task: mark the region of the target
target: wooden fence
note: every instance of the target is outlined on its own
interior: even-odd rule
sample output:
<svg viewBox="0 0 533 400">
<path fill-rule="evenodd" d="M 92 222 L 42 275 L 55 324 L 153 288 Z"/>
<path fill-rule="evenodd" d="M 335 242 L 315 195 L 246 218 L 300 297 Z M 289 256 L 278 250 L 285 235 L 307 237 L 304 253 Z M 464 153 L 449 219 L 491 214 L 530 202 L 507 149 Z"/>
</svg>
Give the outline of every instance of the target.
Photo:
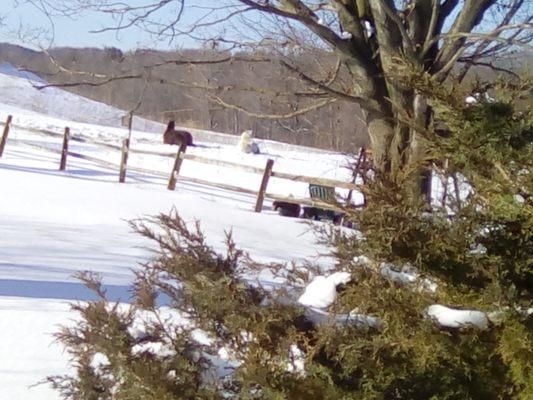
<svg viewBox="0 0 533 400">
<path fill-rule="evenodd" d="M 231 191 L 252 195 L 256 197 L 255 212 L 262 212 L 264 198 L 335 210 L 341 210 L 336 204 L 327 203 L 317 199 L 297 198 L 275 194 L 267 192 L 269 181 L 271 177 L 305 183 L 346 189 L 350 191 L 349 199 L 352 191 L 358 189 L 361 185 L 355 184 L 356 172 L 354 174 L 352 183 L 329 179 L 279 172 L 274 170 L 274 160 L 268 159 L 264 168 L 241 164 L 233 162 L 207 158 L 186 153 L 187 146 L 181 146 L 176 153 L 168 153 L 130 148 L 130 139 L 124 139 L 121 146 L 97 141 L 72 135 L 70 129 L 66 127 L 63 135 L 48 130 L 16 126 L 12 123 L 11 114 L 4 123 L 3 135 L 0 141 L 0 157 L 2 156 L 8 137 L 10 129 L 14 126 L 36 134 L 62 139 L 62 149 L 56 149 L 43 145 L 31 143 L 18 139 L 9 140 L 22 146 L 59 154 L 59 170 L 66 170 L 68 157 L 83 159 L 109 168 L 118 169 L 118 180 L 122 183 L 126 181 L 127 170 L 143 174 L 168 178 L 168 190 L 174 190 L 178 180 L 209 186 Z M 228 184 L 213 182 L 197 178 L 179 176 L 181 165 L 186 160 L 238 170 L 245 172 L 262 175 L 261 184 L 257 191 Z M 161 171 L 135 167 L 127 165 L 129 156 L 132 153 L 165 157 L 174 159 L 173 169 L 168 173 Z M 121 153 L 120 164 L 116 164 L 108 161 L 69 150 L 69 141 L 94 145 L 117 151 Z M 359 156 L 358 165 L 364 154 L 364 149 Z"/>
</svg>

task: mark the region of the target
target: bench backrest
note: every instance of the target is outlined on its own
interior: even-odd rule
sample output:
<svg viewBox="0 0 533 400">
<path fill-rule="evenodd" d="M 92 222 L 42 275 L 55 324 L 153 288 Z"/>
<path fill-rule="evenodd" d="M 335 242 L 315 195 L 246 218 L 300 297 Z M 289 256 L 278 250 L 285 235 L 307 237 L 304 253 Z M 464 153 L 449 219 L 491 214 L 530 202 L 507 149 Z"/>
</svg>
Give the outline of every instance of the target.
<svg viewBox="0 0 533 400">
<path fill-rule="evenodd" d="M 319 199 L 326 202 L 335 202 L 336 198 L 335 193 L 335 189 L 332 187 L 313 184 L 309 184 L 309 191 L 311 199 Z"/>
</svg>

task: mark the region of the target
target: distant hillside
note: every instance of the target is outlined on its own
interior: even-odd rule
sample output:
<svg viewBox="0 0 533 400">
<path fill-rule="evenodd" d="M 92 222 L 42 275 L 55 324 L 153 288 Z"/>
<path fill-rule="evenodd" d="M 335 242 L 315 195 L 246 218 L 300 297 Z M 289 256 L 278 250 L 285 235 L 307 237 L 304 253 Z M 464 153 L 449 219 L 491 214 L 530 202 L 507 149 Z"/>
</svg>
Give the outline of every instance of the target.
<svg viewBox="0 0 533 400">
<path fill-rule="evenodd" d="M 60 70 L 50 62 L 48 56 L 42 53 L 11 44 L 0 44 L 0 62 L 7 62 L 19 68 L 26 68 L 51 83 L 96 82 L 92 74 L 116 75 L 135 75 L 145 73 L 145 66 L 158 63 L 163 65 L 153 70 L 145 81 L 139 79 L 114 81 L 104 86 L 75 86 L 66 89 L 86 97 L 126 110 L 132 109 L 142 96 L 142 103 L 137 113 L 145 118 L 163 122 L 173 119 L 180 125 L 201 129 L 238 134 L 247 129 L 252 129 L 257 137 L 295 144 L 342 151 L 349 151 L 369 143 L 360 108 L 356 105 L 341 100 L 306 114 L 287 119 L 261 119 L 234 108 L 228 108 L 209 101 L 208 95 L 213 92 L 228 104 L 235 104 L 257 114 L 285 115 L 306 107 L 311 101 L 305 96 L 287 94 L 303 91 L 294 79 L 287 79 L 287 71 L 275 63 L 257 63 L 233 62 L 196 66 L 171 64 L 168 60 L 204 60 L 224 57 L 228 55 L 215 50 L 183 50 L 179 52 L 164 52 L 149 50 L 139 50 L 125 53 L 115 48 L 57 48 L 50 50 L 50 54 L 64 67 L 71 70 L 83 72 L 74 76 Z M 299 64 L 309 69 L 307 73 L 312 75 L 332 61 L 323 53 L 318 55 L 299 54 L 294 56 Z M 501 65 L 518 71 L 531 64 L 532 54 L 520 53 L 499 61 Z M 473 79 L 477 76 L 492 80 L 496 75 L 485 68 L 480 67 L 472 70 L 468 78 Z M 212 87 L 211 92 L 206 92 L 202 87 Z M 247 90 L 227 90 L 241 87 Z"/>
<path fill-rule="evenodd" d="M 273 64 L 236 62 L 200 66 L 192 68 L 187 65 L 165 65 L 152 72 L 149 84 L 139 80 L 123 80 L 110 83 L 104 86 L 78 86 L 65 89 L 92 99 L 126 110 L 133 108 L 142 94 L 143 100 L 137 114 L 162 123 L 174 118 L 180 126 L 238 134 L 247 129 L 252 129 L 257 137 L 289 143 L 333 150 L 349 151 L 369 143 L 359 107 L 351 103 L 339 101 L 307 114 L 281 120 L 256 118 L 236 109 L 229 109 L 208 101 L 206 90 L 199 90 L 194 87 L 214 86 L 260 88 L 267 89 L 260 91 L 217 91 L 216 94 L 229 104 L 238 104 L 254 113 L 282 115 L 290 113 L 308 104 L 309 100 L 300 96 L 289 96 L 285 94 L 298 89 L 291 81 L 286 79 L 286 71 Z M 178 53 L 141 50 L 126 53 L 114 48 L 99 49 L 95 48 L 54 48 L 49 53 L 68 69 L 93 73 L 113 75 L 141 73 L 146 65 L 163 62 L 170 59 L 205 59 L 226 56 L 213 50 L 185 50 Z M 19 68 L 26 68 L 51 83 L 94 82 L 89 74 L 72 76 L 58 70 L 45 54 L 10 44 L 0 44 L 0 62 L 8 62 Z"/>
</svg>

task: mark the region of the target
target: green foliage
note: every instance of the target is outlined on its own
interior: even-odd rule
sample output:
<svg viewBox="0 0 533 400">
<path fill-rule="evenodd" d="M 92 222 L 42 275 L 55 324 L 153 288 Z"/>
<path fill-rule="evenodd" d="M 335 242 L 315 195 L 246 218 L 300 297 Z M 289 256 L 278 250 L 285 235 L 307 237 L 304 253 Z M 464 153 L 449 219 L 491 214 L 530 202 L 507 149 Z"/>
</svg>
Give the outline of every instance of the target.
<svg viewBox="0 0 533 400">
<path fill-rule="evenodd" d="M 159 244 L 158 257 L 136 274 L 133 305 L 109 305 L 96 277 L 86 274 L 82 278 L 102 297 L 102 301 L 73 307 L 81 314 L 80 323 L 64 330 L 57 336 L 68 348 L 75 362 L 75 377 L 53 377 L 49 380 L 68 399 L 386 399 L 529 399 L 533 391 L 533 334 L 532 295 L 533 217 L 531 163 L 533 159 L 531 111 L 518 112 L 513 102 L 523 95 L 522 85 L 509 96 L 509 88 L 493 94 L 497 101 L 481 100 L 471 106 L 464 103 L 464 94 L 455 88 L 433 88 L 422 79 L 419 91 L 430 93 L 435 116 L 434 124 L 447 130 L 446 136 L 427 131 L 428 155 L 442 176 L 459 175 L 465 196 L 430 208 L 421 200 L 414 199 L 408 183 L 378 176 L 364 188 L 368 206 L 360 211 L 346 210 L 362 235 L 336 230 L 328 239 L 334 246 L 339 270 L 350 271 L 353 281 L 343 287 L 325 323 L 316 323 L 295 300 L 303 289 L 301 279 L 312 272 L 295 266 L 262 265 L 253 262 L 227 237 L 226 255 L 220 255 L 208 246 L 198 224 L 190 227 L 175 213 L 133 223 L 134 229 Z M 491 320 L 486 330 L 467 325 L 460 328 L 444 328 L 427 316 L 426 307 L 434 304 L 485 311 Z M 264 270 L 284 275 L 286 287 L 268 291 L 248 279 Z M 383 263 L 398 269 L 403 267 L 420 274 L 412 283 L 399 282 L 383 274 Z M 376 317 L 379 325 L 335 323 L 335 316 L 355 311 L 359 314 Z M 162 296 L 166 307 L 158 306 L 158 296 Z"/>
<path fill-rule="evenodd" d="M 469 105 L 464 102 L 465 94 L 457 88 L 434 88 L 426 81 L 420 90 L 432 96 L 431 104 L 435 111 L 435 125 L 446 129 L 446 135 L 427 132 L 428 156 L 443 176 L 459 175 L 464 194 L 462 199 L 428 211 L 422 200 L 414 202 L 405 182 L 390 182 L 380 176 L 366 187 L 367 208 L 350 215 L 363 233 L 365 240 L 348 237 L 338 239 L 338 256 L 342 263 L 351 263 L 355 256 L 364 255 L 374 260 L 390 262 L 398 266 L 411 265 L 425 277 L 434 278 L 440 287 L 436 293 L 416 293 L 418 286 L 410 295 L 405 293 L 405 288 L 384 290 L 382 281 L 358 277 L 346 292 L 343 301 L 350 305 L 363 304 L 368 312 L 378 313 L 388 309 L 388 314 L 377 314 L 386 321 L 385 343 L 395 343 L 397 352 L 406 356 L 411 375 L 402 379 L 409 391 L 397 398 L 528 398 L 533 392 L 531 378 L 532 318 L 531 314 L 533 278 L 533 215 L 531 169 L 533 161 L 532 115 L 530 110 L 518 112 L 514 103 L 530 91 L 530 85 L 516 86 L 511 97 L 507 86 L 502 97 L 496 84 L 492 93 L 496 100 L 489 100 L 482 96 L 478 102 Z M 490 313 L 492 323 L 488 333 L 465 329 L 444 334 L 424 327 L 420 315 L 424 307 L 432 303 L 443 304 L 458 308 L 479 309 Z M 401 378 L 391 385 L 397 390 L 401 385 Z M 381 372 L 393 367 L 395 361 Z"/>
</svg>

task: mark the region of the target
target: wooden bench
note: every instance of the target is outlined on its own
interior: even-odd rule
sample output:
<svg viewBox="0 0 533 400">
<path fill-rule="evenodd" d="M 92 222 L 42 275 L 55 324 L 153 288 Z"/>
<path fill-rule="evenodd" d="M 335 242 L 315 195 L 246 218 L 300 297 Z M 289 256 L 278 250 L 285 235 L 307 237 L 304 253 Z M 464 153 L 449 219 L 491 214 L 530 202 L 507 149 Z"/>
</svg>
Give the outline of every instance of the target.
<svg viewBox="0 0 533 400">
<path fill-rule="evenodd" d="M 303 218 L 318 220 L 330 220 L 337 224 L 342 222 L 344 213 L 338 205 L 337 199 L 335 193 L 335 188 L 331 186 L 309 183 L 310 199 L 292 199 L 289 197 L 277 197 L 272 196 L 275 200 L 273 203 L 273 209 L 283 216 L 294 217 L 299 217 L 303 207 Z M 353 170 L 352 175 L 352 186 L 356 181 L 360 175 L 364 185 L 367 181 L 367 173 L 371 167 L 371 160 L 372 154 L 371 150 L 362 147 L 359 152 L 358 158 L 352 166 Z M 366 201 L 362 204 L 358 205 L 351 205 L 354 188 L 350 188 L 347 198 L 345 203 L 346 207 L 355 208 L 365 207 Z"/>
<path fill-rule="evenodd" d="M 303 218 L 318 220 L 330 220 L 336 224 L 341 224 L 344 213 L 342 212 L 320 207 L 311 207 L 307 206 L 303 208 Z M 319 200 L 325 203 L 330 203 L 335 204 L 337 200 L 335 193 L 335 189 L 332 187 L 310 184 L 309 187 L 310 199 Z"/>
<path fill-rule="evenodd" d="M 330 220 L 336 223 L 340 223 L 344 214 L 345 213 L 325 208 L 328 204 L 325 204 L 325 207 L 309 206 L 304 206 L 302 218 L 317 220 Z M 313 184 L 309 184 L 309 192 L 311 200 L 317 200 L 322 203 L 329 203 L 333 204 L 336 202 L 335 189 L 332 187 L 324 186 Z M 294 202 L 287 200 L 283 201 L 277 200 L 273 202 L 273 209 L 283 216 L 294 217 L 299 217 L 302 207 L 296 198 Z"/>
</svg>

